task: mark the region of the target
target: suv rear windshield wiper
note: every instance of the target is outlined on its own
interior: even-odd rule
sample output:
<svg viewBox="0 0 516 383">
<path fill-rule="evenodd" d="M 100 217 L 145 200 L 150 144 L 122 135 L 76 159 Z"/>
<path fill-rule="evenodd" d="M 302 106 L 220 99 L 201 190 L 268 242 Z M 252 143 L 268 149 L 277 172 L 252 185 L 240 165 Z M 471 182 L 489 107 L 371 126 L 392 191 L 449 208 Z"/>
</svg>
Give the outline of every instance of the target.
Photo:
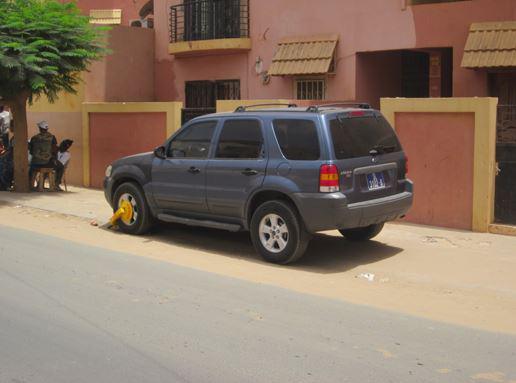
<svg viewBox="0 0 516 383">
<path fill-rule="evenodd" d="M 390 153 L 397 149 L 396 148 L 394 145 L 387 146 L 383 145 L 375 145 L 369 150 L 369 154 L 371 155 L 375 155 L 379 154 Z"/>
</svg>

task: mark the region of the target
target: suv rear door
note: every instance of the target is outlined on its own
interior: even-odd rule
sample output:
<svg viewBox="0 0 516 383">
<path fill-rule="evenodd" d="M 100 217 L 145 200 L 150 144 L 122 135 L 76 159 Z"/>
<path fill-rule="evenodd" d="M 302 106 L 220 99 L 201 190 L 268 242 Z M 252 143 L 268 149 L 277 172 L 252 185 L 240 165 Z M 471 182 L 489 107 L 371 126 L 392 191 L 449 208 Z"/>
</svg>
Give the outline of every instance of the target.
<svg viewBox="0 0 516 383">
<path fill-rule="evenodd" d="M 393 129 L 379 112 L 371 110 L 354 110 L 331 116 L 327 120 L 330 138 L 332 142 L 333 155 L 332 157 L 339 170 L 341 191 L 346 194 L 350 203 L 363 201 L 387 196 L 398 193 L 402 187 L 401 180 L 405 179 L 405 157 L 400 144 Z"/>
<path fill-rule="evenodd" d="M 152 172 L 152 184 L 154 196 L 159 208 L 166 211 L 192 213 L 207 213 L 206 194 L 206 166 L 212 140 L 218 121 L 214 120 L 193 123 L 184 129 L 170 141 L 167 147 L 167 159 L 154 158 Z"/>
<path fill-rule="evenodd" d="M 267 159 L 262 121 L 256 118 L 231 118 L 224 121 L 219 133 L 214 156 L 209 160 L 207 168 L 207 202 L 210 213 L 220 216 L 235 218 L 243 218 L 246 201 L 251 192 L 262 185 L 267 165 Z"/>
</svg>

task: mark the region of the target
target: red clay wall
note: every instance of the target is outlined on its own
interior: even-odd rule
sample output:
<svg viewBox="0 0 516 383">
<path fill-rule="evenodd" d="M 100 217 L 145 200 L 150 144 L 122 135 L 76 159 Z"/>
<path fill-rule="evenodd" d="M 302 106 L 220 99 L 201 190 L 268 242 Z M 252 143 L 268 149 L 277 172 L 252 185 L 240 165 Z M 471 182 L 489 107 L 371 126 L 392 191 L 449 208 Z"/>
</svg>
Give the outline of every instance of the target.
<svg viewBox="0 0 516 383">
<path fill-rule="evenodd" d="M 95 62 L 91 65 L 90 72 L 85 73 L 85 101 L 90 102 L 145 102 L 154 101 L 154 31 L 150 29 L 117 26 L 108 31 L 108 45 L 111 53 L 102 60 Z"/>
<path fill-rule="evenodd" d="M 414 205 L 405 219 L 410 222 L 429 225 L 471 230 L 472 226 L 473 191 L 474 137 L 474 130 L 475 122 L 473 113 L 396 113 L 395 120 L 396 130 L 409 160 L 409 171 L 408 176 L 415 182 L 415 196 Z"/>
<path fill-rule="evenodd" d="M 89 118 L 90 140 L 90 165 L 91 187 L 97 188 L 101 188 L 104 177 L 106 167 L 115 160 L 125 156 L 150 151 L 162 144 L 166 138 L 166 113 L 90 113 Z"/>
<path fill-rule="evenodd" d="M 77 3 L 78 7 L 82 10 L 84 14 L 89 15 L 89 11 L 92 9 L 122 9 L 122 25 L 130 25 L 130 20 L 140 19 L 139 12 L 143 6 L 149 0 L 78 0 Z"/>
</svg>

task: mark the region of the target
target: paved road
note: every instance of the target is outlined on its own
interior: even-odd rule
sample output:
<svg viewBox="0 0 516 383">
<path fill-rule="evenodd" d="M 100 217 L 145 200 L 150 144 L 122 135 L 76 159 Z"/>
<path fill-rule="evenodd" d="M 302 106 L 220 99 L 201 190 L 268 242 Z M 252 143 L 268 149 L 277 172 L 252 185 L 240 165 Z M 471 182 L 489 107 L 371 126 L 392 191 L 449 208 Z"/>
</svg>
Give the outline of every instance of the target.
<svg viewBox="0 0 516 383">
<path fill-rule="evenodd" d="M 119 382 L 361 382 L 509 382 L 516 379 L 516 337 L 467 329 L 292 292 L 278 288 L 260 285 L 93 247 L 82 246 L 50 237 L 0 226 L 0 383 Z"/>
</svg>

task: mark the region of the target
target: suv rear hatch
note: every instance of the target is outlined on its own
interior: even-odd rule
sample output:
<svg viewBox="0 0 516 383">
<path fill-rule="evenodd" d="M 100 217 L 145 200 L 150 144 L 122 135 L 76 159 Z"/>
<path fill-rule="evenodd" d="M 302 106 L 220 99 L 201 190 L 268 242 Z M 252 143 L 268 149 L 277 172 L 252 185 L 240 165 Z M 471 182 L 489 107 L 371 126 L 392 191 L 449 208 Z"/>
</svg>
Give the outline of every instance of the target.
<svg viewBox="0 0 516 383">
<path fill-rule="evenodd" d="M 339 171 L 340 189 L 347 196 L 349 203 L 361 202 L 367 200 L 389 196 L 403 191 L 403 185 L 402 181 L 405 177 L 406 159 L 394 130 L 379 112 L 372 110 L 363 110 L 359 109 L 330 116 L 327 120 L 334 153 L 333 160 Z"/>
</svg>

